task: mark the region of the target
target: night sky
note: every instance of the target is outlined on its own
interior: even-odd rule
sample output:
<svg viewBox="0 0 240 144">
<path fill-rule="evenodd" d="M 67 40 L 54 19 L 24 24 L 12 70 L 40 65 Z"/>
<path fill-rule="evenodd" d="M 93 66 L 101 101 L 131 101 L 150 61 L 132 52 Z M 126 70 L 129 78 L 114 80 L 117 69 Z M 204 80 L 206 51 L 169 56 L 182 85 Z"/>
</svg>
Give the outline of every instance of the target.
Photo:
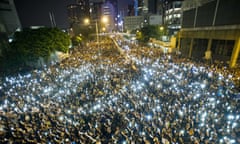
<svg viewBox="0 0 240 144">
<path fill-rule="evenodd" d="M 75 4 L 75 0 L 14 0 L 16 7 L 21 23 L 23 27 L 36 26 L 51 26 L 51 22 L 49 16 L 49 12 L 53 12 L 54 14 L 55 19 L 57 27 L 62 28 L 68 28 L 69 26 L 67 18 L 67 5 L 71 4 Z M 126 8 L 130 0 L 118 0 L 119 2 L 119 6 L 122 7 Z"/>
<path fill-rule="evenodd" d="M 67 5 L 76 3 L 75 2 L 75 0 L 14 0 L 15 2 L 16 7 L 21 23 L 23 27 L 36 26 L 51 26 L 51 24 L 49 16 L 49 12 L 53 12 L 55 17 L 56 25 L 60 28 L 66 28 L 68 27 L 67 14 Z"/>
</svg>

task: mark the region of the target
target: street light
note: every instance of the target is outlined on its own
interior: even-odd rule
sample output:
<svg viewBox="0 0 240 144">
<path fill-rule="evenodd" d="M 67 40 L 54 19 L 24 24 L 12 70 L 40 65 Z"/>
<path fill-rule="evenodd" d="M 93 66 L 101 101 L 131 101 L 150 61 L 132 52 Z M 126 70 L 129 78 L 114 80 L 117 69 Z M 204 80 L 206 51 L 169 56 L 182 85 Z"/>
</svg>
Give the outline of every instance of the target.
<svg viewBox="0 0 240 144">
<path fill-rule="evenodd" d="M 98 22 L 99 20 L 97 19 L 95 20 L 96 32 L 97 44 L 97 48 L 99 49 L 99 53 L 100 55 L 99 42 L 99 33 Z M 100 19 L 100 23 L 101 21 L 103 24 L 107 24 L 108 22 L 108 17 L 107 16 L 104 16 Z M 90 21 L 87 17 L 85 20 L 84 18 L 84 24 L 89 25 Z"/>
<path fill-rule="evenodd" d="M 89 25 L 90 21 L 88 18 L 85 18 L 84 20 L 84 24 L 87 25 Z"/>
<path fill-rule="evenodd" d="M 102 31 L 105 32 L 106 30 L 105 26 L 104 28 L 103 26 Z"/>
<path fill-rule="evenodd" d="M 161 39 L 162 41 L 163 37 L 162 39 L 164 32 L 164 27 L 162 26 L 160 26 L 160 29 Z"/>
<path fill-rule="evenodd" d="M 164 29 L 164 27 L 162 25 L 160 28 L 160 31 L 163 31 Z"/>
<path fill-rule="evenodd" d="M 101 20 L 101 22 L 105 24 L 108 23 L 108 19 L 107 16 L 103 16 Z"/>
</svg>

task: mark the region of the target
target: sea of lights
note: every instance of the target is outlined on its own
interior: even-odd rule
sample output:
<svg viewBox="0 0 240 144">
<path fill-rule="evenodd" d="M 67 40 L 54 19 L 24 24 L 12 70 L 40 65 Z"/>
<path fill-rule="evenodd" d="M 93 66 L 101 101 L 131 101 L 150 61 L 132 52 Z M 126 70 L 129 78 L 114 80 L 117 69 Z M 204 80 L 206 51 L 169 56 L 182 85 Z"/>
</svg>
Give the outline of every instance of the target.
<svg viewBox="0 0 240 144">
<path fill-rule="evenodd" d="M 118 121 L 125 121 L 127 124 L 121 126 L 120 131 L 131 137 L 151 137 L 163 129 L 170 128 L 174 131 L 174 135 L 186 136 L 189 130 L 185 128 L 185 123 L 191 123 L 190 127 L 194 130 L 194 134 L 199 133 L 214 133 L 215 137 L 207 135 L 205 139 L 212 140 L 217 143 L 235 143 L 237 139 L 236 129 L 239 129 L 240 116 L 239 103 L 231 97 L 235 94 L 233 85 L 231 82 L 231 76 L 226 77 L 204 67 L 199 67 L 192 64 L 177 64 L 169 62 L 165 62 L 165 58 L 157 58 L 153 59 L 147 58 L 140 58 L 132 56 L 131 58 L 136 64 L 138 69 L 137 72 L 125 71 L 123 67 L 116 64 L 97 64 L 85 62 L 79 67 L 63 67 L 46 68 L 43 70 L 37 70 L 27 74 L 3 78 L 0 90 L 4 92 L 1 99 L 0 110 L 2 114 L 15 113 L 21 115 L 38 112 L 44 115 L 49 115 L 58 108 L 55 117 L 57 117 L 58 124 L 66 128 L 73 126 L 78 126 L 79 131 L 87 137 L 95 141 L 96 129 L 101 126 L 105 125 L 112 126 L 108 123 L 114 122 L 114 115 L 119 114 L 125 118 Z M 93 120 L 83 123 L 82 116 L 91 116 Z M 112 137 L 117 141 L 120 134 L 112 133 Z M 92 126 L 91 129 L 85 130 L 83 124 Z M 110 122 L 101 122 L 101 116 L 105 119 Z M 202 139 L 196 135 L 190 135 L 197 139 Z M 132 135 L 133 130 L 139 132 Z M 123 139 L 122 143 L 127 142 Z M 49 128 L 54 130 L 54 127 Z"/>
</svg>

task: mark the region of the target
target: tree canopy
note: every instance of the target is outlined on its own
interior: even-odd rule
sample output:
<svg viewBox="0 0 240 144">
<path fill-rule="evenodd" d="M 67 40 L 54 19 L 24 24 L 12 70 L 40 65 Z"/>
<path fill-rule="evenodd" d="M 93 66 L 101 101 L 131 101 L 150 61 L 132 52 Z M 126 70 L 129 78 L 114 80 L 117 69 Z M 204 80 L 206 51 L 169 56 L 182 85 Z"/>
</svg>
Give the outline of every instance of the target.
<svg viewBox="0 0 240 144">
<path fill-rule="evenodd" d="M 62 31 L 57 28 L 40 28 L 38 29 L 25 29 L 21 32 L 17 32 L 14 34 L 14 38 L 12 43 L 10 43 L 10 48 L 5 51 L 4 52 L 4 57 L 6 62 L 8 62 L 7 64 L 11 63 L 15 65 L 23 65 L 27 62 L 31 61 L 32 62 L 36 61 L 41 57 L 47 60 L 52 52 L 59 51 L 66 53 L 68 51 L 70 43 L 70 39 L 69 35 Z"/>
<path fill-rule="evenodd" d="M 163 34 L 164 33 L 160 30 L 160 26 L 154 25 L 150 25 L 146 26 L 140 29 L 141 30 L 136 32 L 137 38 L 139 41 L 144 43 L 148 42 L 150 38 L 152 38 L 159 39 Z"/>
</svg>

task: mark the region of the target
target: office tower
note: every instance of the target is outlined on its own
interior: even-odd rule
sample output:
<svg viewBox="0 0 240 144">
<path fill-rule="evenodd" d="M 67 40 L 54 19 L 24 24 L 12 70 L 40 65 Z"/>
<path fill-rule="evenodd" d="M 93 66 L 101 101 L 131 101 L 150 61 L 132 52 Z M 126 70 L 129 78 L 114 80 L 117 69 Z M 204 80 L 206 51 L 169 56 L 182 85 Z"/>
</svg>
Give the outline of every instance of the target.
<svg viewBox="0 0 240 144">
<path fill-rule="evenodd" d="M 87 0 L 77 0 L 76 3 L 77 4 L 72 4 L 67 6 L 68 16 L 69 22 L 70 20 L 70 25 L 74 23 L 78 23 L 83 24 L 85 18 L 89 18 L 90 17 L 89 8 L 89 1 Z"/>
<path fill-rule="evenodd" d="M 107 0 L 112 4 L 113 8 L 113 12 L 112 15 L 114 19 L 113 22 L 114 25 L 113 28 L 114 31 L 118 30 L 118 25 L 121 20 L 120 18 L 119 11 L 118 6 L 119 8 L 119 1 L 122 1 L 120 0 Z"/>
<path fill-rule="evenodd" d="M 150 0 L 134 0 L 135 17 L 136 16 L 144 15 L 148 13 L 148 6 L 149 2 L 148 1 Z"/>
<path fill-rule="evenodd" d="M 181 11 L 182 1 L 180 0 L 173 0 L 175 1 L 171 1 L 166 4 L 165 11 L 164 21 L 165 25 L 167 25 L 170 31 L 170 34 L 174 33 L 174 32 L 179 30 L 181 28 L 181 24 L 182 10 Z"/>
<path fill-rule="evenodd" d="M 90 8 L 89 4 L 89 0 L 76 0 L 76 1 L 80 8 L 81 13 L 80 16 L 82 18 L 88 18 L 90 15 L 90 11 L 89 13 Z"/>
<path fill-rule="evenodd" d="M 134 14 L 134 5 L 130 5 L 132 4 L 128 5 L 127 17 L 128 16 L 134 16 L 135 12 Z"/>
<path fill-rule="evenodd" d="M 70 27 L 73 27 L 71 25 L 73 25 L 73 23 L 78 23 L 79 22 L 81 18 L 80 14 L 81 14 L 80 6 L 77 4 L 72 4 L 67 6 L 68 18 L 70 24 Z"/>
<path fill-rule="evenodd" d="M 90 10 L 90 17 L 92 20 L 96 20 L 100 18 L 102 14 L 102 4 L 106 1 L 104 0 L 89 0 Z"/>
<path fill-rule="evenodd" d="M 108 30 L 106 31 L 112 31 L 114 29 L 115 23 L 115 16 L 116 18 L 115 10 L 112 4 L 113 3 L 111 3 L 108 1 L 106 2 L 102 5 L 102 17 L 103 17 L 107 18 L 107 22 L 108 20 L 107 24 L 104 24 L 106 29 Z"/>
<path fill-rule="evenodd" d="M 152 14 L 157 14 L 157 12 L 158 0 L 149 0 L 148 3 L 148 12 Z"/>
</svg>

